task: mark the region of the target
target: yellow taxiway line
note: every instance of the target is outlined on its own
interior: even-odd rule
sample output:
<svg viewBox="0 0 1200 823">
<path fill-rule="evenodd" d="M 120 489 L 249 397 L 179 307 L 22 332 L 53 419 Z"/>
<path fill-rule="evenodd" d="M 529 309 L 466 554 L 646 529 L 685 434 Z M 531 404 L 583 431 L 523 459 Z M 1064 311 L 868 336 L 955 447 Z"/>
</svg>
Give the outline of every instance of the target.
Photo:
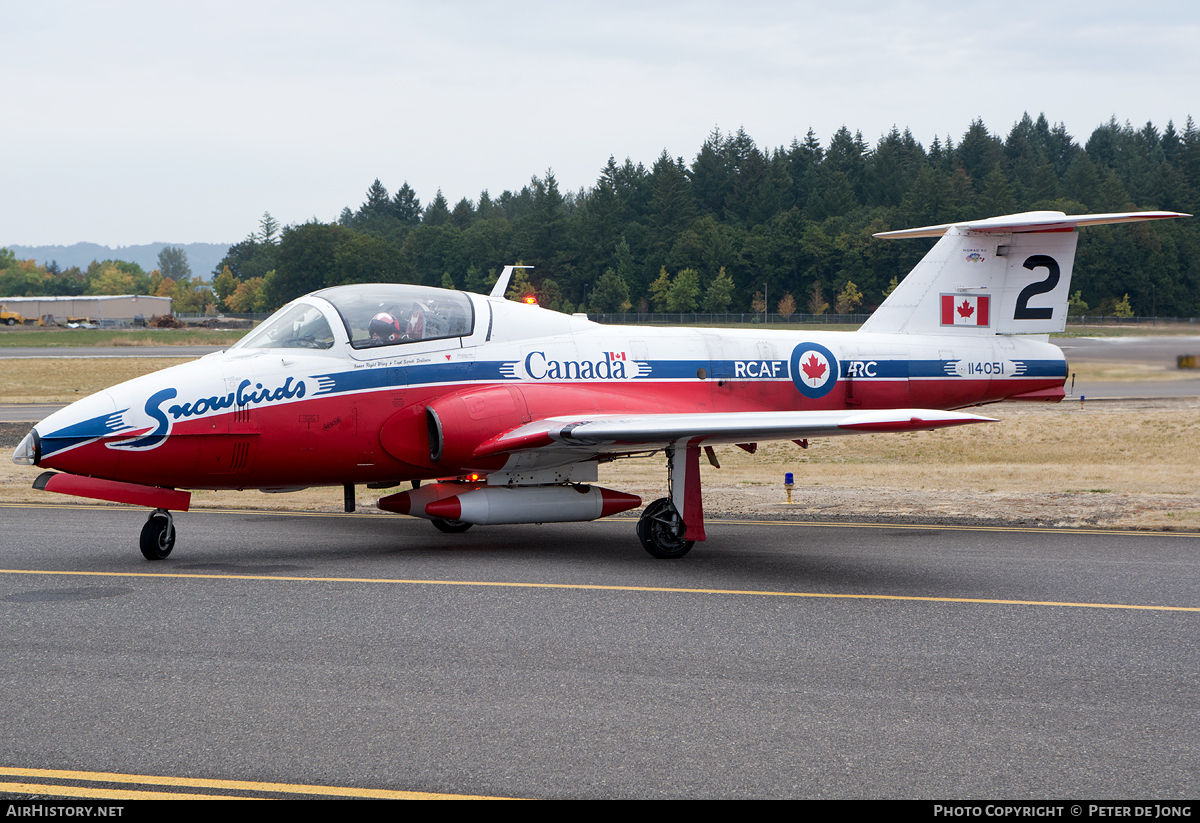
<svg viewBox="0 0 1200 823">
<path fill-rule="evenodd" d="M 436 799 L 509 799 L 495 797 L 316 785 L 192 778 L 82 771 L 0 767 L 0 776 L 28 777 L 89 782 L 216 789 L 299 795 L 314 795 L 385 799 L 431 800 Z M 9 783 L 0 782 L 0 789 L 22 793 L 118 799 L 257 799 L 249 796 L 227 796 L 208 794 L 145 791 L 125 789 L 106 789 L 55 784 Z"/>
<path fill-rule="evenodd" d="M 671 587 L 634 586 L 568 583 L 546 583 L 503 581 L 470 581 L 392 578 L 324 577 L 184 573 L 110 572 L 13 569 L 0 569 L 1 574 L 132 578 L 239 580 L 320 583 L 348 583 L 514 588 L 578 590 L 686 594 L 731 595 L 825 599 L 893 601 L 1083 608 L 1177 612 L 1200 612 L 1200 607 L 988 598 L 969 598 L 905 595 L 861 594 Z"/>
</svg>

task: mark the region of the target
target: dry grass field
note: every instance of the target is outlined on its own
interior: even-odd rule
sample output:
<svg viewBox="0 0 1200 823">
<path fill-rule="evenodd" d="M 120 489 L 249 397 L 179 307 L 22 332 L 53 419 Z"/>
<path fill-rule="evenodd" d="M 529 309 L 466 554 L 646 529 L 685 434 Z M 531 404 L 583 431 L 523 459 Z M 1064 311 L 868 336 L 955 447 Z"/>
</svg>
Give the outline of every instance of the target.
<svg viewBox="0 0 1200 823">
<path fill-rule="evenodd" d="M 62 403 L 71 402 L 119 383 L 172 366 L 187 362 L 195 358 L 163 358 L 116 357 L 91 359 L 69 358 L 0 359 L 0 403 Z"/>
<path fill-rule="evenodd" d="M 0 326 L 0 349 L 18 347 L 42 347 L 46 348 L 83 347 L 229 346 L 241 339 L 248 332 L 244 329 L 212 329 L 206 328 L 101 330 L 67 329 L 56 327 L 40 328 Z"/>
<path fill-rule="evenodd" d="M 706 503 L 712 518 L 722 514 L 813 519 L 874 518 L 1200 530 L 1200 462 L 1193 451 L 1200 436 L 1200 402 L 1187 398 L 1172 401 L 1066 402 L 1059 404 L 1003 404 L 975 410 L 1000 422 L 923 433 L 842 437 L 813 441 L 805 451 L 790 443 L 763 444 L 753 456 L 733 446 L 716 447 L 721 469 L 702 464 Z M 0 403 L 66 402 L 125 380 L 184 360 L 119 358 L 99 360 L 6 360 L 0 368 Z M 342 504 L 341 489 L 329 488 L 286 494 L 196 492 L 192 504 L 198 507 L 339 511 Z M 601 467 L 600 484 L 641 495 L 648 502 L 667 493 L 662 455 L 646 459 L 621 460 Z M 67 500 L 29 488 L 39 471 L 0 460 L 0 502 Z M 782 474 L 791 470 L 796 477 L 792 505 L 786 505 Z M 358 505 L 368 508 L 382 493 L 358 487 Z"/>
</svg>

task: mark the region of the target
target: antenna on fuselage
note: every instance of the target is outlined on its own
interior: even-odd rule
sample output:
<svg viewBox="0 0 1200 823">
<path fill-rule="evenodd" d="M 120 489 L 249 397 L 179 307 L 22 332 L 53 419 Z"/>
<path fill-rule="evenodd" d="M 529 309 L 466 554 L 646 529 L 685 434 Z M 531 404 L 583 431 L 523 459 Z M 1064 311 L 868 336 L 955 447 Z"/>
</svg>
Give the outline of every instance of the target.
<svg viewBox="0 0 1200 823">
<path fill-rule="evenodd" d="M 535 267 L 531 266 L 518 266 L 510 265 L 504 267 L 497 281 L 490 292 L 489 297 L 495 298 L 504 299 L 505 293 L 509 285 L 513 271 L 518 268 L 525 269 L 531 269 Z"/>
</svg>

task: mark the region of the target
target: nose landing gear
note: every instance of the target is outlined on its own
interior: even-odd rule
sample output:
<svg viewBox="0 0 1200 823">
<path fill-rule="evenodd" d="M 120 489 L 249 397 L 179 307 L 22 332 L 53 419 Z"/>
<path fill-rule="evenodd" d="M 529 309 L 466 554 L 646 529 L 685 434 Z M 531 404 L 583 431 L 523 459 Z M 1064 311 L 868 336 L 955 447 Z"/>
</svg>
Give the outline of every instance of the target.
<svg viewBox="0 0 1200 823">
<path fill-rule="evenodd" d="M 140 548 L 142 553 L 147 560 L 162 560 L 169 556 L 174 546 L 176 534 L 172 517 L 169 511 L 161 508 L 153 511 L 141 530 L 140 539 Z"/>
</svg>

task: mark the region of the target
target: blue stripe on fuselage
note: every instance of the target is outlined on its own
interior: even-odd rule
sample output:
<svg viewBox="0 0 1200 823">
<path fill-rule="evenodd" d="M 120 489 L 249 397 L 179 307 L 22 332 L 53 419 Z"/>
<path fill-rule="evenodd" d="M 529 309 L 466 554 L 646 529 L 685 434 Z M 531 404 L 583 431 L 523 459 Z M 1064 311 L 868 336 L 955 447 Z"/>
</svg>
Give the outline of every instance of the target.
<svg viewBox="0 0 1200 823">
<path fill-rule="evenodd" d="M 462 361 L 451 363 L 430 363 L 391 367 L 380 367 L 313 375 L 319 386 L 314 397 L 360 391 L 432 384 L 518 381 L 523 379 L 507 375 L 503 367 L 512 365 L 514 361 Z M 777 361 L 727 360 L 717 361 L 696 359 L 640 361 L 652 367 L 646 375 L 637 375 L 632 368 L 626 380 L 695 380 L 699 369 L 704 368 L 707 379 L 730 380 L 791 380 L 787 361 L 782 361 L 780 368 L 762 369 L 761 363 L 773 364 Z M 947 374 L 947 366 L 959 360 L 933 360 L 871 359 L 862 357 L 840 360 L 840 377 L 847 378 L 852 368 L 856 379 L 890 379 L 921 378 L 964 379 L 952 372 Z M 1022 374 L 1004 375 L 1001 379 L 1016 377 L 1066 377 L 1066 363 L 1062 360 L 1017 360 L 1026 367 Z M 620 380 L 598 379 L 590 382 L 625 382 Z M 747 363 L 759 364 L 749 372 L 744 368 Z"/>
</svg>

